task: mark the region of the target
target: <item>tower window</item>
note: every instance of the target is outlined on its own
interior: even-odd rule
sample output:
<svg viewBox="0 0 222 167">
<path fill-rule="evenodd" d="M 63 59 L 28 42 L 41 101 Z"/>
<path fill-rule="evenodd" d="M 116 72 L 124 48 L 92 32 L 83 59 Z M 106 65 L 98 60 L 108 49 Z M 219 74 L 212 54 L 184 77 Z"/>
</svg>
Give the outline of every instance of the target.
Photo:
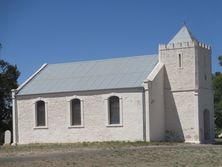
<svg viewBox="0 0 222 167">
<path fill-rule="evenodd" d="M 178 56 L 178 67 L 181 68 L 182 66 L 182 55 L 180 53 Z"/>
</svg>

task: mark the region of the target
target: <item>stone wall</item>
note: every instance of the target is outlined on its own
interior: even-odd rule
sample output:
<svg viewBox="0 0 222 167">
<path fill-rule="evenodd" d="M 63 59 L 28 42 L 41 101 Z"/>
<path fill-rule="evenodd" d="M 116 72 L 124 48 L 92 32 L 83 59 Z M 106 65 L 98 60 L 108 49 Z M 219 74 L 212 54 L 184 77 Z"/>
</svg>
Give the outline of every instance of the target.
<svg viewBox="0 0 222 167">
<path fill-rule="evenodd" d="M 169 90 L 165 90 L 165 103 L 166 125 L 166 139 L 168 140 L 172 140 L 190 142 L 199 142 L 199 137 L 198 108 L 198 97 L 197 97 L 195 92 L 194 91 L 186 92 L 173 92 Z"/>
<path fill-rule="evenodd" d="M 149 109 L 149 113 L 146 113 L 150 116 L 149 117 L 147 121 L 147 127 L 148 139 L 151 141 L 164 141 L 165 139 L 165 118 L 164 99 L 164 65 L 160 62 L 154 69 L 148 78 L 148 90 L 147 92 L 149 97 L 146 101 L 148 104 Z"/>
<path fill-rule="evenodd" d="M 202 114 L 203 106 L 207 106 L 208 108 L 212 109 L 213 105 L 212 100 L 213 100 L 211 86 L 211 58 L 210 56 L 211 50 L 209 46 L 201 43 L 193 42 L 188 42 L 166 45 L 159 45 L 159 59 L 165 66 L 164 85 L 165 89 L 165 104 L 166 126 L 166 139 L 171 140 L 179 140 L 187 142 L 194 142 L 196 143 L 203 142 L 202 137 L 203 126 L 202 119 Z M 179 67 L 179 61 L 178 57 L 179 53 L 182 57 L 182 65 L 183 66 Z M 212 119 L 213 111 L 210 111 L 211 113 L 210 119 L 212 124 Z M 213 134 L 213 129 L 211 124 L 211 134 Z M 202 89 L 206 89 L 209 91 L 202 91 Z M 206 101 L 210 101 L 207 104 Z"/>
<path fill-rule="evenodd" d="M 165 89 L 169 89 L 173 91 L 176 90 L 185 90 L 194 89 L 195 87 L 195 50 L 194 46 L 191 46 L 187 47 L 183 47 L 170 49 L 168 48 L 164 50 L 159 50 L 159 56 L 160 62 L 162 62 L 165 66 L 166 71 L 165 72 L 165 80 L 164 85 L 165 83 Z M 179 62 L 178 57 L 180 53 L 182 57 L 182 67 L 179 67 L 178 62 Z"/>
<path fill-rule="evenodd" d="M 211 67 L 212 69 L 211 60 L 211 50 L 205 49 L 207 48 L 197 47 L 196 50 L 196 54 L 200 56 L 198 56 L 196 57 L 197 61 L 196 65 L 197 73 L 197 87 L 200 89 L 212 89 L 212 72 Z"/>
<path fill-rule="evenodd" d="M 117 140 L 132 141 L 143 140 L 143 117 L 142 90 L 130 90 L 124 91 L 120 90 L 118 91 L 102 91 L 83 93 L 54 94 L 50 95 L 19 97 L 17 97 L 18 126 L 18 144 L 37 143 L 55 143 L 72 142 L 95 141 L 113 141 Z M 115 95 L 122 98 L 123 123 L 122 126 L 112 127 L 107 126 L 106 102 L 105 101 L 110 95 Z M 77 128 L 69 127 L 69 112 L 67 99 L 73 98 L 81 98 L 83 105 L 84 126 Z M 48 124 L 47 128 L 35 128 L 35 102 L 40 99 L 48 103 L 47 104 L 48 115 L 47 120 Z"/>
<path fill-rule="evenodd" d="M 196 47 L 197 61 L 197 68 L 196 66 L 197 72 L 197 79 L 198 83 L 197 87 L 198 89 L 198 93 L 199 101 L 198 99 L 199 105 L 199 119 L 200 135 L 200 139 L 202 143 L 207 142 L 214 142 L 214 109 L 212 83 L 212 77 L 211 52 L 212 51 L 207 48 L 201 47 Z M 209 111 L 210 115 L 209 114 L 210 128 L 210 137 L 209 141 L 204 141 L 204 112 L 205 110 Z"/>
<path fill-rule="evenodd" d="M 200 139 L 202 143 L 207 142 L 214 142 L 214 108 L 213 95 L 213 91 L 209 89 L 200 89 L 198 93 L 199 95 L 199 119 L 200 135 Z M 210 121 L 210 137 L 209 141 L 204 141 L 204 111 L 207 110 L 208 110 L 210 114 L 209 123 Z"/>
</svg>

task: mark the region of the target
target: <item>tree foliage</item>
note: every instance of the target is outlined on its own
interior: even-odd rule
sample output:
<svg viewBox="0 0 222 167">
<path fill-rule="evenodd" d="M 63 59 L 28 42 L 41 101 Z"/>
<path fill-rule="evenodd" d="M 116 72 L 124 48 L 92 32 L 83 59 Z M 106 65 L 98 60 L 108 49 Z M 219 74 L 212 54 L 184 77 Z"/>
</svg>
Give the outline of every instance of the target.
<svg viewBox="0 0 222 167">
<path fill-rule="evenodd" d="M 17 80 L 20 74 L 20 73 L 18 70 L 16 65 L 12 65 L 5 61 L 0 59 L 0 131 L 3 131 L 7 129 L 11 129 L 12 115 L 12 104 L 11 93 L 11 89 L 16 89 L 18 86 Z"/>
<path fill-rule="evenodd" d="M 213 76 L 213 81 L 214 97 L 214 104 L 215 120 L 216 134 L 220 134 L 222 130 L 222 73 L 220 72 L 216 72 Z M 222 67 L 222 56 L 220 56 L 218 57 L 219 63 Z"/>
<path fill-rule="evenodd" d="M 222 129 L 222 74 L 218 72 L 214 75 L 213 80 L 214 97 L 214 103 L 215 119 L 216 133 L 220 133 L 220 132 Z"/>
<path fill-rule="evenodd" d="M 222 67 L 222 55 L 218 57 L 219 63 Z"/>
</svg>

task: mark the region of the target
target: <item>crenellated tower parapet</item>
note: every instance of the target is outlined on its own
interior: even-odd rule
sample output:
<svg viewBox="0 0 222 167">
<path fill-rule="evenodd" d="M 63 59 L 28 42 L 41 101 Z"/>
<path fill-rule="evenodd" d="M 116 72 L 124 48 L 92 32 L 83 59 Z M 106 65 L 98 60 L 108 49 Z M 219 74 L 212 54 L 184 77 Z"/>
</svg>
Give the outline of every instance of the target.
<svg viewBox="0 0 222 167">
<path fill-rule="evenodd" d="M 159 44 L 159 49 L 160 51 L 163 50 L 178 49 L 183 48 L 198 47 L 203 48 L 209 50 L 211 50 L 211 46 L 200 42 L 194 41 L 190 41 L 188 42 L 183 42 L 175 43 L 163 44 Z"/>
</svg>

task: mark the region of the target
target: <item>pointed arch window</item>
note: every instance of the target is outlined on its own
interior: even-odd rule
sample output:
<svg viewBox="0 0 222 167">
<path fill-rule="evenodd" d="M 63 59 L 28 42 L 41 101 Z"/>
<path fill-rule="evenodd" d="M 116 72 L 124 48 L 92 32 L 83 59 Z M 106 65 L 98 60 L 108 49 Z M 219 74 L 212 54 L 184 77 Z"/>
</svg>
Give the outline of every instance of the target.
<svg viewBox="0 0 222 167">
<path fill-rule="evenodd" d="M 113 96 L 109 98 L 109 124 L 119 124 L 120 122 L 120 108 L 119 97 L 115 96 Z"/>
<path fill-rule="evenodd" d="M 68 109 L 67 107 L 68 118 L 69 122 L 68 120 L 68 128 L 84 128 L 84 106 L 83 108 L 84 103 L 83 99 L 80 98 L 76 96 L 70 96 L 72 97 L 67 97 L 67 105 Z"/>
<path fill-rule="evenodd" d="M 112 96 L 107 96 L 109 97 L 105 98 L 106 110 L 106 126 L 109 127 L 123 127 L 123 102 L 122 97 L 121 97 L 114 95 Z"/>
<path fill-rule="evenodd" d="M 204 129 L 204 138 L 205 142 L 209 141 L 211 137 L 210 134 L 210 114 L 209 110 L 205 109 L 203 113 L 203 117 Z"/>
<path fill-rule="evenodd" d="M 46 106 L 44 101 L 40 100 L 41 101 L 37 101 L 36 104 L 36 127 L 42 127 L 46 126 Z"/>
<path fill-rule="evenodd" d="M 81 101 L 78 99 L 75 99 L 71 100 L 71 126 L 81 125 L 82 124 L 81 113 Z"/>
</svg>

